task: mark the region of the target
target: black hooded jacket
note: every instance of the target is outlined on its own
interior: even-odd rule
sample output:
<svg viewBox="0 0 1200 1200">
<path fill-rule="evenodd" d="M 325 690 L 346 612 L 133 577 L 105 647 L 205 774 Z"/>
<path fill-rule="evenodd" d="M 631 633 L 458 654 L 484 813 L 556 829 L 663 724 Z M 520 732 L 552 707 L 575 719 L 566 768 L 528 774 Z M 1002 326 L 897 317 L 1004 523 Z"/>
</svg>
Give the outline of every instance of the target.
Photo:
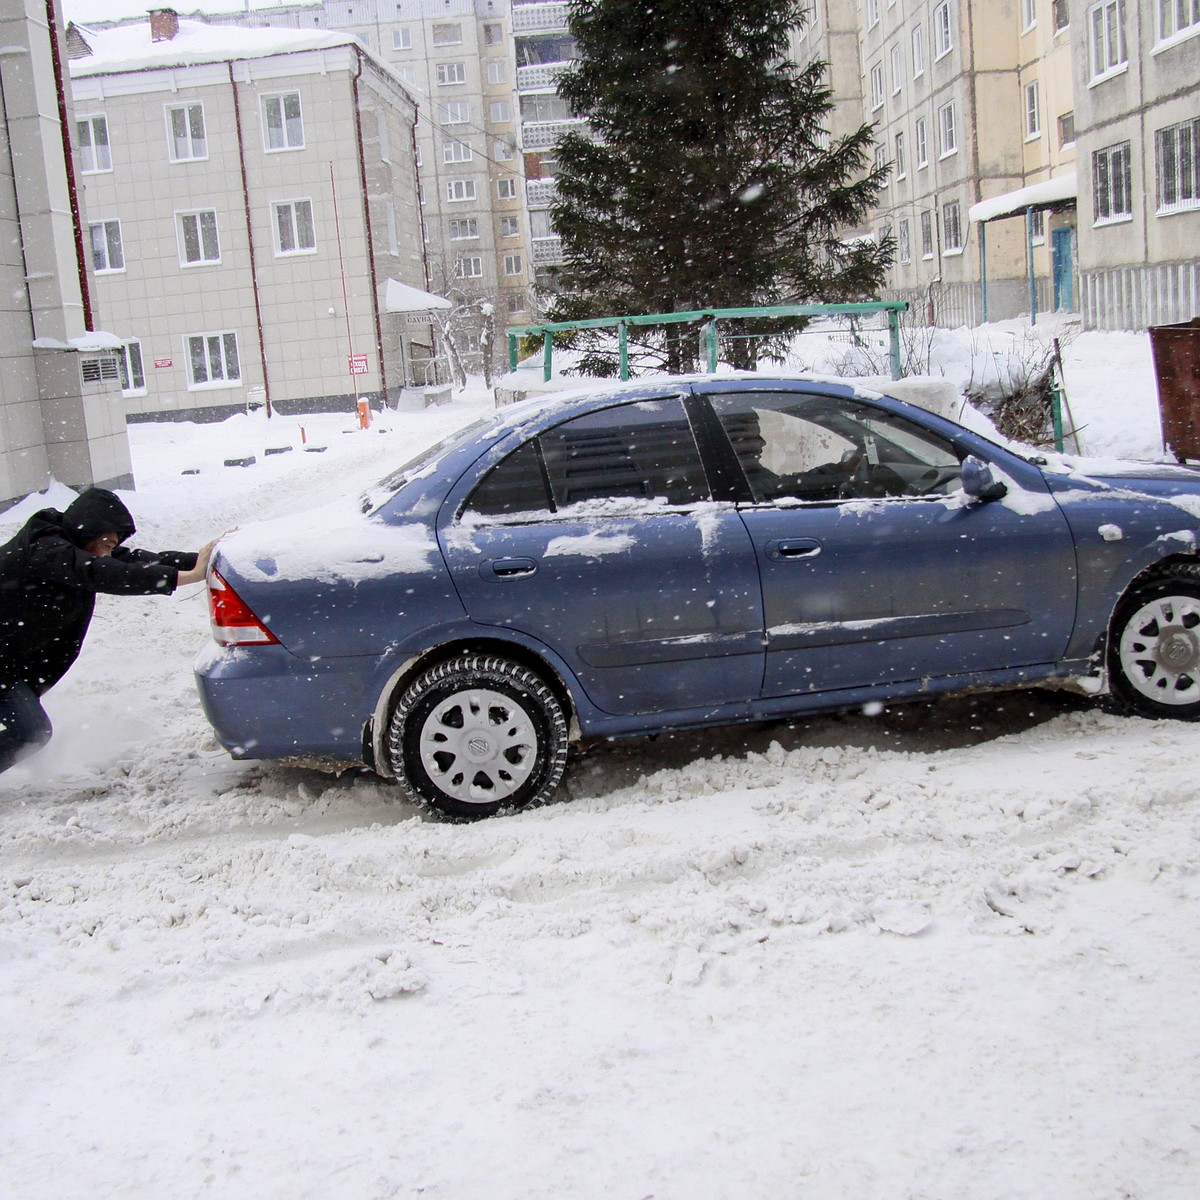
<svg viewBox="0 0 1200 1200">
<path fill-rule="evenodd" d="M 123 542 L 136 531 L 129 509 L 110 491 L 93 487 L 84 492 L 62 512 L 48 508 L 35 513 L 14 538 L 0 547 L 0 685 L 24 681 L 40 696 L 64 675 L 79 653 L 93 613 L 95 594 L 169 594 L 175 590 L 178 571 L 194 568 L 197 558 L 195 553 L 165 552 L 159 554 L 117 546 L 109 557 L 89 553 L 82 547 L 104 533 L 116 533 Z"/>
</svg>

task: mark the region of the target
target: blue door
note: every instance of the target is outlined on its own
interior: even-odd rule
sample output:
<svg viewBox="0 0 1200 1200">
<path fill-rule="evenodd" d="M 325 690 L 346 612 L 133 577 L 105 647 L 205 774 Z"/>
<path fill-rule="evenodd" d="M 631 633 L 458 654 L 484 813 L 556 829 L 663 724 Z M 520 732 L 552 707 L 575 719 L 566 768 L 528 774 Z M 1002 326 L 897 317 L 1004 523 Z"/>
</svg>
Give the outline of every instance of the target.
<svg viewBox="0 0 1200 1200">
<path fill-rule="evenodd" d="M 1073 284 L 1073 230 L 1068 227 L 1057 227 L 1052 232 L 1052 262 L 1054 301 L 1055 311 L 1074 311 Z"/>
</svg>

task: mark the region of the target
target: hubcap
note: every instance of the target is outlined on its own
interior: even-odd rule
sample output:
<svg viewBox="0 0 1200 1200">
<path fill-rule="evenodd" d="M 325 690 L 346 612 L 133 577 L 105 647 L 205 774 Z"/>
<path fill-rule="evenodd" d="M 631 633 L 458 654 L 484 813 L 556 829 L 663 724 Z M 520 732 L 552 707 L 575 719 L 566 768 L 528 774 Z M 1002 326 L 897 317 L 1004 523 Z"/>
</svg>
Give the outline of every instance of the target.
<svg viewBox="0 0 1200 1200">
<path fill-rule="evenodd" d="M 439 703 L 427 716 L 421 728 L 419 747 L 421 762 L 433 783 L 444 793 L 460 801 L 479 804 L 501 802 L 512 796 L 529 778 L 537 759 L 537 734 L 528 712 L 519 702 L 501 692 L 485 689 L 471 689 L 458 692 Z"/>
<path fill-rule="evenodd" d="M 1121 636 L 1118 649 L 1120 664 L 1131 685 L 1144 696 L 1164 705 L 1184 705 L 1200 701 L 1200 600 L 1189 596 L 1168 596 L 1151 601 L 1138 610 L 1126 624 Z"/>
</svg>

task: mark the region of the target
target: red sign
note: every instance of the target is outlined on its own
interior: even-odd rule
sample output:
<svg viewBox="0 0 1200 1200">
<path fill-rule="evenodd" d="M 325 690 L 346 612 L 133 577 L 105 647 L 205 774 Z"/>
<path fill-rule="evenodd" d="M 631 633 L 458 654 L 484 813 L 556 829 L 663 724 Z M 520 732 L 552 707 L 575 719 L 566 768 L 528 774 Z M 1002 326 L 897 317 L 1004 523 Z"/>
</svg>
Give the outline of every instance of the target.
<svg viewBox="0 0 1200 1200">
<path fill-rule="evenodd" d="M 369 372 L 368 356 L 364 354 L 351 354 L 348 359 L 349 367 L 349 373 L 353 375 L 363 375 Z"/>
<path fill-rule="evenodd" d="M 159 358 L 154 360 L 154 364 L 155 368 L 169 368 L 173 366 L 173 361 L 169 358 Z"/>
</svg>

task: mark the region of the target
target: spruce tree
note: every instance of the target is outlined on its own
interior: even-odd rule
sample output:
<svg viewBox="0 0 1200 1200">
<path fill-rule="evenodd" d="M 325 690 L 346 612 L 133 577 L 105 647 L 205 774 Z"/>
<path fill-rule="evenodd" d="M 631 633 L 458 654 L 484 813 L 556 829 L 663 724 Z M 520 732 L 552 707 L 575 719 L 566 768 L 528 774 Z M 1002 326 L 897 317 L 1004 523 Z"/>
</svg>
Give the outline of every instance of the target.
<svg viewBox="0 0 1200 1200">
<path fill-rule="evenodd" d="M 558 144 L 557 198 L 552 217 L 565 253 L 552 314 L 557 320 L 728 307 L 858 300 L 875 296 L 891 256 L 891 245 L 872 241 L 845 242 L 845 231 L 861 223 L 883 184 L 884 171 L 868 169 L 874 138 L 870 124 L 837 139 L 827 133 L 833 105 L 824 62 L 801 67 L 788 59 L 789 32 L 803 21 L 804 6 L 795 0 L 571 0 L 570 25 L 579 56 L 557 83 L 558 92 L 590 126 L 593 137 L 570 132 Z M 679 349 L 667 356 L 670 367 L 688 367 L 695 359 Z"/>
</svg>

